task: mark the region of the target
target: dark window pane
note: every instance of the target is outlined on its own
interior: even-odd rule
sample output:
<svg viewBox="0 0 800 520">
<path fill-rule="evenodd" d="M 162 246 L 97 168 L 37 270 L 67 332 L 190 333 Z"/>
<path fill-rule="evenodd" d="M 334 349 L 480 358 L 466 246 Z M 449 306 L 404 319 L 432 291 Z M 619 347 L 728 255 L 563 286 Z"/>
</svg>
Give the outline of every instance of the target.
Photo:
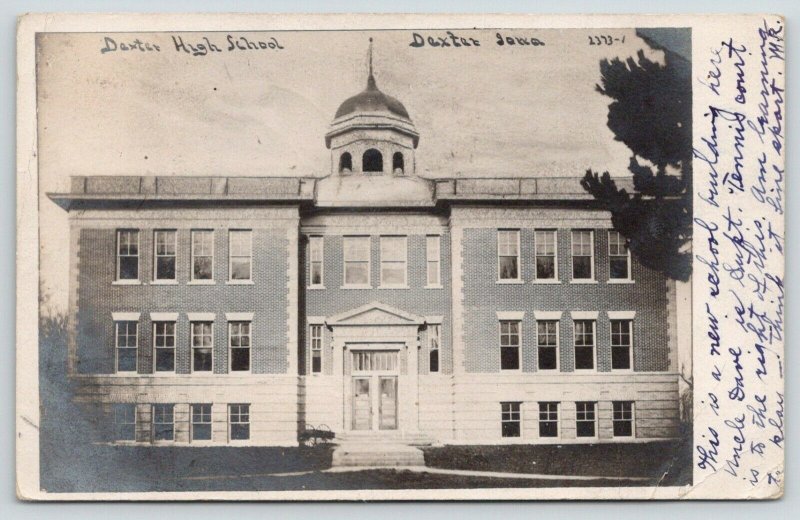
<svg viewBox="0 0 800 520">
<path fill-rule="evenodd" d="M 211 257 L 200 257 L 194 259 L 193 279 L 198 280 L 212 279 L 212 268 L 213 262 Z"/>
<path fill-rule="evenodd" d="M 519 362 L 518 347 L 501 347 L 501 369 L 508 370 L 519 369 Z"/>
<path fill-rule="evenodd" d="M 231 440 L 246 440 L 250 438 L 249 424 L 231 424 Z"/>
<path fill-rule="evenodd" d="M 536 257 L 536 279 L 555 279 L 555 265 L 553 257 Z"/>
<path fill-rule="evenodd" d="M 162 349 L 158 348 L 160 349 L 156 349 L 156 371 L 174 371 L 175 367 L 174 362 L 175 354 L 173 349 Z"/>
<path fill-rule="evenodd" d="M 207 423 L 200 424 L 193 424 L 192 429 L 192 436 L 193 440 L 211 440 L 211 424 Z"/>
<path fill-rule="evenodd" d="M 556 348 L 550 347 L 539 347 L 538 352 L 538 361 L 539 369 L 546 370 L 551 370 L 557 368 L 556 352 Z"/>
<path fill-rule="evenodd" d="M 383 160 L 382 155 L 377 149 L 369 149 L 362 155 L 362 171 L 367 172 L 383 172 Z"/>
<path fill-rule="evenodd" d="M 231 280 L 250 280 L 250 267 L 251 263 L 249 258 L 243 259 L 235 258 L 231 260 Z"/>
<path fill-rule="evenodd" d="M 429 372 L 439 372 L 439 354 L 438 349 L 430 351 L 429 362 Z"/>
<path fill-rule="evenodd" d="M 626 257 L 610 257 L 610 279 L 628 279 L 628 262 Z"/>
<path fill-rule="evenodd" d="M 138 257 L 133 256 L 125 256 L 120 258 L 119 277 L 120 280 L 132 280 L 138 279 Z"/>
<path fill-rule="evenodd" d="M 321 285 L 322 283 L 321 264 L 315 262 L 312 266 L 311 271 L 312 272 L 311 277 L 311 285 Z"/>
<path fill-rule="evenodd" d="M 577 437 L 594 437 L 595 433 L 595 426 L 593 421 L 578 421 L 577 424 Z"/>
<path fill-rule="evenodd" d="M 613 421 L 613 433 L 615 437 L 627 437 L 632 436 L 632 421 Z"/>
<path fill-rule="evenodd" d="M 539 423 L 539 433 L 540 437 L 557 437 L 558 433 L 557 422 L 555 421 L 544 421 Z"/>
<path fill-rule="evenodd" d="M 574 256 L 573 259 L 573 279 L 591 279 L 591 257 L 587 256 Z"/>
<path fill-rule="evenodd" d="M 509 257 L 500 257 L 500 279 L 518 279 L 517 258 L 515 257 Z"/>
<path fill-rule="evenodd" d="M 246 371 L 250 369 L 250 350 L 247 348 L 232 348 L 231 351 L 232 360 L 231 361 L 231 371 Z"/>
<path fill-rule="evenodd" d="M 321 357 L 316 355 L 312 357 L 312 373 L 320 373 L 321 371 Z"/>
<path fill-rule="evenodd" d="M 135 441 L 135 424 L 116 424 L 116 440 L 123 441 Z"/>
<path fill-rule="evenodd" d="M 133 348 L 124 348 L 122 349 L 118 349 L 118 371 L 135 371 L 137 367 L 136 357 L 137 353 L 137 349 Z"/>
<path fill-rule="evenodd" d="M 630 349 L 627 347 L 612 347 L 612 369 L 630 369 Z"/>
<path fill-rule="evenodd" d="M 199 349 L 195 348 L 193 351 L 193 363 L 194 371 L 211 371 L 212 367 L 212 355 L 210 349 Z"/>
<path fill-rule="evenodd" d="M 502 422 L 502 437 L 520 437 L 520 422 Z"/>
<path fill-rule="evenodd" d="M 592 347 L 579 347 L 575 346 L 575 369 L 594 369 L 593 349 Z"/>
<path fill-rule="evenodd" d="M 160 280 L 171 280 L 175 279 L 175 257 L 157 257 L 157 265 L 156 278 Z"/>
<path fill-rule="evenodd" d="M 155 440 L 173 440 L 174 436 L 174 428 L 173 424 L 159 424 L 154 424 L 154 436 Z"/>
</svg>

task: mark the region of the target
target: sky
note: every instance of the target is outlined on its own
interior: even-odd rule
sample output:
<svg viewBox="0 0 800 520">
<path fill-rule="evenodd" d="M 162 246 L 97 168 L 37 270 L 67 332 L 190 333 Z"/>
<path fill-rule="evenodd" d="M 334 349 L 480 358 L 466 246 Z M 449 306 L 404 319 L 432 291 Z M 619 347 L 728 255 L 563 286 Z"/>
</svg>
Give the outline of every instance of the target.
<svg viewBox="0 0 800 520">
<path fill-rule="evenodd" d="M 324 176 L 331 162 L 323 138 L 340 103 L 366 88 L 369 37 L 373 38 L 374 72 L 379 89 L 404 103 L 421 137 L 416 154 L 417 174 L 427 177 L 523 177 L 582 176 L 588 168 L 626 176 L 630 152 L 605 125 L 609 99 L 596 92 L 600 59 L 633 56 L 642 48 L 650 59 L 663 61 L 662 52 L 652 50 L 630 29 L 608 31 L 617 39 L 613 45 L 589 45 L 589 37 L 598 30 L 568 29 L 564 30 L 500 30 L 503 36 L 538 38 L 544 46 L 497 46 L 497 30 L 455 30 L 456 36 L 480 40 L 480 47 L 412 47 L 413 31 L 306 31 L 231 33 L 232 37 L 266 42 L 277 41 L 283 49 L 228 51 L 228 33 L 144 33 L 140 34 L 48 33 L 39 35 L 37 51 L 38 139 L 42 281 L 57 309 L 66 306 L 68 253 L 67 214 L 44 196 L 48 192 L 68 191 L 70 175 Z M 202 43 L 206 37 L 223 51 L 197 57 L 175 49 L 173 35 L 185 43 Z M 161 52 L 120 51 L 121 43 L 137 40 L 160 46 Z M 117 43 L 117 51 L 101 52 L 107 35 Z M 416 31 L 424 38 L 449 37 L 442 31 Z"/>
</svg>

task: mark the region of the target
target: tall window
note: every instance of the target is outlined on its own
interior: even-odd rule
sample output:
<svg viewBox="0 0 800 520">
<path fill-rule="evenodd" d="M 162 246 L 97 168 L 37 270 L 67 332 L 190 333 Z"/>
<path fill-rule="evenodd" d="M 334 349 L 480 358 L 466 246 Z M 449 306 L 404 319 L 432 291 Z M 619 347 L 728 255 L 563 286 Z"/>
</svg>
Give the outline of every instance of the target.
<svg viewBox="0 0 800 520">
<path fill-rule="evenodd" d="M 407 238 L 404 236 L 380 236 L 381 286 L 405 286 L 407 283 Z"/>
<path fill-rule="evenodd" d="M 352 173 L 352 157 L 349 152 L 345 152 L 340 156 L 339 167 L 339 172 L 346 173 Z"/>
<path fill-rule="evenodd" d="M 117 372 L 137 372 L 138 333 L 138 322 L 134 321 L 116 321 L 115 326 L 116 349 L 117 355 Z"/>
<path fill-rule="evenodd" d="M 595 334 L 594 333 L 595 322 L 592 320 L 577 320 L 574 322 L 575 370 L 590 370 L 594 369 Z"/>
<path fill-rule="evenodd" d="M 229 325 L 230 370 L 231 372 L 250 371 L 251 345 L 251 322 L 247 321 L 231 321 Z"/>
<path fill-rule="evenodd" d="M 343 242 L 344 270 L 344 284 L 347 286 L 367 286 L 370 282 L 370 236 L 345 236 Z"/>
<path fill-rule="evenodd" d="M 501 402 L 501 425 L 502 437 L 520 437 L 521 433 L 521 402 Z"/>
<path fill-rule="evenodd" d="M 154 265 L 154 280 L 176 280 L 176 242 L 177 232 L 174 230 L 159 230 L 154 232 L 154 236 L 155 248 L 154 252 L 155 256 Z"/>
<path fill-rule="evenodd" d="M 191 322 L 192 371 L 194 372 L 210 372 L 212 368 L 213 334 L 213 322 Z"/>
<path fill-rule="evenodd" d="M 383 158 L 381 152 L 376 149 L 369 149 L 363 153 L 362 160 L 362 172 L 383 172 Z"/>
<path fill-rule="evenodd" d="M 191 232 L 192 280 L 213 280 L 214 242 L 214 235 L 212 230 L 194 230 Z"/>
<path fill-rule="evenodd" d="M 537 321 L 537 346 L 538 370 L 555 370 L 558 366 L 558 321 L 553 320 L 541 321 Z"/>
<path fill-rule="evenodd" d="M 516 321 L 504 320 L 500 322 L 500 339 L 501 361 L 501 370 L 518 370 L 520 367 L 520 333 L 521 321 Z"/>
<path fill-rule="evenodd" d="M 633 437 L 633 402 L 629 401 L 614 401 L 612 404 L 612 417 L 613 433 L 614 437 Z"/>
<path fill-rule="evenodd" d="M 212 436 L 212 428 L 211 430 L 212 421 L 211 414 L 212 404 L 191 404 L 191 439 L 194 441 L 207 440 L 211 440 Z"/>
<path fill-rule="evenodd" d="M 309 251 L 310 263 L 309 265 L 310 273 L 309 285 L 318 287 L 323 285 L 323 272 L 324 244 L 322 236 L 311 236 L 309 239 Z"/>
<path fill-rule="evenodd" d="M 229 404 L 229 434 L 230 440 L 248 440 L 250 437 L 250 404 Z"/>
<path fill-rule="evenodd" d="M 155 352 L 155 372 L 175 372 L 175 358 L 176 322 L 154 322 L 153 327 L 153 337 Z"/>
<path fill-rule="evenodd" d="M 312 374 L 321 373 L 322 371 L 322 350 L 323 334 L 322 325 L 314 324 L 310 326 L 310 338 L 311 360 L 311 370 Z"/>
<path fill-rule="evenodd" d="M 628 320 L 611 320 L 611 345 L 612 369 L 626 370 L 631 368 L 632 332 L 632 321 Z"/>
<path fill-rule="evenodd" d="M 535 235 L 536 278 L 536 280 L 557 280 L 557 267 L 556 230 L 536 230 Z"/>
<path fill-rule="evenodd" d="M 170 441 L 174 440 L 174 405 L 170 404 L 154 404 L 152 408 L 152 415 L 153 441 Z"/>
<path fill-rule="evenodd" d="M 395 152 L 393 155 L 393 167 L 392 169 L 395 174 L 404 174 L 404 158 L 402 152 Z"/>
<path fill-rule="evenodd" d="M 426 250 L 427 284 L 429 286 L 437 286 L 441 285 L 441 271 L 440 267 L 441 257 L 441 237 L 437 235 L 426 236 Z"/>
<path fill-rule="evenodd" d="M 596 433 L 596 402 L 576 402 L 576 433 L 577 437 L 595 437 Z"/>
<path fill-rule="evenodd" d="M 631 278 L 630 265 L 630 255 L 625 237 L 615 230 L 609 231 L 609 263 L 610 269 L 609 278 L 612 280 L 628 280 Z"/>
<path fill-rule="evenodd" d="M 251 280 L 252 270 L 252 230 L 231 230 L 229 233 L 229 279 L 232 281 L 247 281 Z"/>
<path fill-rule="evenodd" d="M 558 402 L 539 402 L 539 437 L 558 437 Z"/>
<path fill-rule="evenodd" d="M 117 230 L 117 253 L 116 280 L 138 280 L 139 276 L 139 230 Z"/>
<path fill-rule="evenodd" d="M 429 363 L 429 372 L 434 373 L 439 373 L 440 351 L 441 324 L 432 324 L 428 326 Z"/>
<path fill-rule="evenodd" d="M 594 280 L 593 243 L 593 233 L 589 230 L 577 230 L 572 232 L 572 266 L 573 270 L 572 277 L 575 280 Z"/>
<path fill-rule="evenodd" d="M 136 408 L 135 404 L 129 403 L 122 403 L 113 405 L 114 412 L 115 440 L 120 441 L 134 441 L 136 433 Z"/>
<path fill-rule="evenodd" d="M 519 230 L 498 230 L 498 258 L 499 280 L 516 280 L 520 279 L 519 268 Z"/>
</svg>

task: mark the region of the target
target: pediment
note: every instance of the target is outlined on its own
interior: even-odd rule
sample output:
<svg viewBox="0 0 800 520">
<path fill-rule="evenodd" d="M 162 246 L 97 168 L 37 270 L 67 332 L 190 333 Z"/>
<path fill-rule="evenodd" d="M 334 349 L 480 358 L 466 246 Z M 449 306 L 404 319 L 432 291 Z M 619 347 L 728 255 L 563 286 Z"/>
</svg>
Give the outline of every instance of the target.
<svg viewBox="0 0 800 520">
<path fill-rule="evenodd" d="M 342 325 L 391 325 L 395 326 L 400 325 L 421 325 L 425 322 L 425 318 L 407 312 L 379 302 L 374 302 L 364 306 L 333 316 L 326 321 L 329 326 Z"/>
</svg>

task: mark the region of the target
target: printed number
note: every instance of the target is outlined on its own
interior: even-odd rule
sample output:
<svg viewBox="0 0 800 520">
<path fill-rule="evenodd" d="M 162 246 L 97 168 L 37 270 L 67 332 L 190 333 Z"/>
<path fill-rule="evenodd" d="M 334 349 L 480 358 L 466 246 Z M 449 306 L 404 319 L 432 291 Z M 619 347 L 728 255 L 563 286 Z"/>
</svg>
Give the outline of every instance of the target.
<svg viewBox="0 0 800 520">
<path fill-rule="evenodd" d="M 625 36 L 615 38 L 610 35 L 588 35 L 589 45 L 605 45 L 609 46 L 615 43 L 625 43 Z"/>
</svg>

